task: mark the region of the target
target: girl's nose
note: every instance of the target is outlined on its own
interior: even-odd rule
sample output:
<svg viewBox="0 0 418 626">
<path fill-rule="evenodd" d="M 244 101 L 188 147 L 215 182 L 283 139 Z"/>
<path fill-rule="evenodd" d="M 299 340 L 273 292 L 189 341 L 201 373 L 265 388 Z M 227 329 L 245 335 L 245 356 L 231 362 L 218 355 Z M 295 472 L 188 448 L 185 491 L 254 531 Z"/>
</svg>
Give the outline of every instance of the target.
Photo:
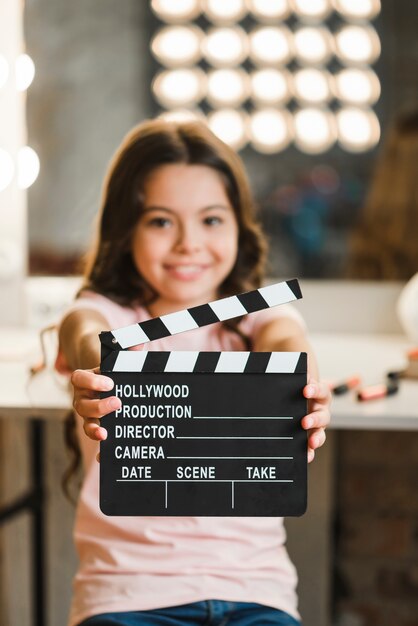
<svg viewBox="0 0 418 626">
<path fill-rule="evenodd" d="M 201 247 L 201 242 L 198 234 L 194 228 L 190 227 L 182 227 L 179 231 L 178 236 L 175 247 L 179 251 L 188 253 L 197 250 Z"/>
</svg>

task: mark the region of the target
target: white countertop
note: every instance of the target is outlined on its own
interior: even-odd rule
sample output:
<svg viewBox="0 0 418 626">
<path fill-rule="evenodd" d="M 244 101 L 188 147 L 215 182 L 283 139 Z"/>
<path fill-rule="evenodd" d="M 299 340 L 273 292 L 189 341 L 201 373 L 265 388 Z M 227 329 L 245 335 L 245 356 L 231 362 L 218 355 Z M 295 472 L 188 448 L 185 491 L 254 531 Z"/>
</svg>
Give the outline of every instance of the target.
<svg viewBox="0 0 418 626">
<path fill-rule="evenodd" d="M 32 329 L 0 328 L 0 417 L 38 417 L 63 419 L 71 406 L 71 398 L 68 388 L 68 383 L 66 379 L 55 372 L 51 365 L 34 376 L 30 376 L 30 367 L 40 362 L 41 354 L 39 334 Z"/>
<path fill-rule="evenodd" d="M 31 378 L 29 374 L 29 366 L 39 361 L 40 353 L 38 334 L 33 330 L 2 328 L 0 332 L 0 416 L 5 417 L 43 417 L 47 419 L 62 419 L 72 404 L 66 379 L 56 374 L 50 366 L 45 370 Z M 375 334 L 312 333 L 310 337 L 319 362 L 321 376 L 326 379 L 339 382 L 357 374 L 361 376 L 364 386 L 384 381 L 387 371 L 402 369 L 406 362 L 405 351 L 413 346 L 401 335 Z M 353 392 L 334 398 L 332 409 L 332 429 L 365 429 L 418 430 L 418 381 L 401 381 L 398 394 L 382 399 L 358 403 Z"/>
<path fill-rule="evenodd" d="M 360 375 L 363 386 L 384 382 L 387 371 L 403 370 L 406 365 L 406 351 L 412 347 L 411 343 L 402 335 L 383 334 L 317 333 L 311 335 L 311 341 L 318 359 L 321 375 L 325 379 L 339 383 L 355 375 Z M 332 428 L 365 429 L 418 430 L 418 380 L 401 380 L 398 393 L 385 398 L 363 402 L 357 401 L 354 390 L 342 396 L 334 396 L 332 406 Z"/>
</svg>

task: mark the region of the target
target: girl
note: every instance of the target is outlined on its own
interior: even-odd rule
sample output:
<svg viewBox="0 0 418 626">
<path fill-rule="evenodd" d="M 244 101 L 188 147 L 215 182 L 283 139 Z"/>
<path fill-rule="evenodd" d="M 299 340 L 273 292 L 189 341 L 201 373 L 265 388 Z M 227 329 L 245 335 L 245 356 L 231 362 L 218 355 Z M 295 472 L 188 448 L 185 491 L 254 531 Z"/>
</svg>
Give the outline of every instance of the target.
<svg viewBox="0 0 418 626">
<path fill-rule="evenodd" d="M 158 120 L 142 123 L 125 138 L 111 165 L 105 185 L 97 242 L 89 260 L 81 293 L 61 323 L 58 369 L 73 371 L 74 402 L 79 430 L 83 427 L 87 437 L 80 437 L 85 475 L 77 512 L 74 536 L 81 561 L 75 580 L 70 626 L 177 626 L 188 624 L 245 626 L 298 624 L 295 572 L 285 550 L 283 520 L 271 518 L 105 517 L 98 508 L 98 485 L 97 442 L 106 438 L 106 430 L 100 426 L 100 417 L 120 407 L 119 398 L 97 399 L 100 391 L 112 389 L 112 380 L 99 374 L 99 331 L 120 327 L 261 286 L 266 245 L 254 217 L 254 206 L 241 159 L 199 122 L 178 124 Z M 303 427 L 309 430 L 309 461 L 325 439 L 324 430 L 329 421 L 330 394 L 325 384 L 317 382 L 316 364 L 305 336 L 304 322 L 293 308 L 281 306 L 228 322 L 219 323 L 149 343 L 148 350 L 205 350 L 308 351 L 311 378 L 303 393 L 309 400 L 309 414 L 303 420 Z"/>
</svg>

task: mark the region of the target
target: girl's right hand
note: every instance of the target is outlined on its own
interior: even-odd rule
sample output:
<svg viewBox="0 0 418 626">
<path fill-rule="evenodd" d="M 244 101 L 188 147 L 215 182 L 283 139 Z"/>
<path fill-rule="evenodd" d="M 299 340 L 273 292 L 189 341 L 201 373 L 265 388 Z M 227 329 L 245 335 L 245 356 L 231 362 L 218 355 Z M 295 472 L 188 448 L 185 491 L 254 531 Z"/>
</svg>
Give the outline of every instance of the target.
<svg viewBox="0 0 418 626">
<path fill-rule="evenodd" d="M 74 390 L 73 397 L 73 406 L 75 410 L 84 420 L 83 428 L 86 435 L 91 439 L 97 441 L 101 441 L 107 439 L 107 433 L 106 429 L 100 426 L 100 418 L 105 415 L 120 408 L 122 403 L 116 396 L 112 396 L 100 399 L 99 392 L 110 391 L 114 386 L 114 382 L 108 377 L 101 375 L 98 367 L 90 370 L 76 369 L 71 376 L 71 381 Z"/>
</svg>

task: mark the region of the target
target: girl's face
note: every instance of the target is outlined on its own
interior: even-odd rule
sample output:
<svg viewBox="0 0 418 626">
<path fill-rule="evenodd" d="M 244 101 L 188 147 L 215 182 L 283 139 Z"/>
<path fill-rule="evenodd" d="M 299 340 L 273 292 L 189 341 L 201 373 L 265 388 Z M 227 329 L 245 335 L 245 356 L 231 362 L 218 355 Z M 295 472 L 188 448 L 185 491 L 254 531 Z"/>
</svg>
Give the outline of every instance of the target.
<svg viewBox="0 0 418 626">
<path fill-rule="evenodd" d="M 138 271 L 159 296 L 150 307 L 152 315 L 158 316 L 184 308 L 188 308 L 214 300 L 218 297 L 218 289 L 233 268 L 237 257 L 238 235 L 238 224 L 220 175 L 208 166 L 180 164 L 170 164 L 159 167 L 148 177 L 144 189 L 144 207 L 133 237 L 133 260 Z"/>
</svg>

